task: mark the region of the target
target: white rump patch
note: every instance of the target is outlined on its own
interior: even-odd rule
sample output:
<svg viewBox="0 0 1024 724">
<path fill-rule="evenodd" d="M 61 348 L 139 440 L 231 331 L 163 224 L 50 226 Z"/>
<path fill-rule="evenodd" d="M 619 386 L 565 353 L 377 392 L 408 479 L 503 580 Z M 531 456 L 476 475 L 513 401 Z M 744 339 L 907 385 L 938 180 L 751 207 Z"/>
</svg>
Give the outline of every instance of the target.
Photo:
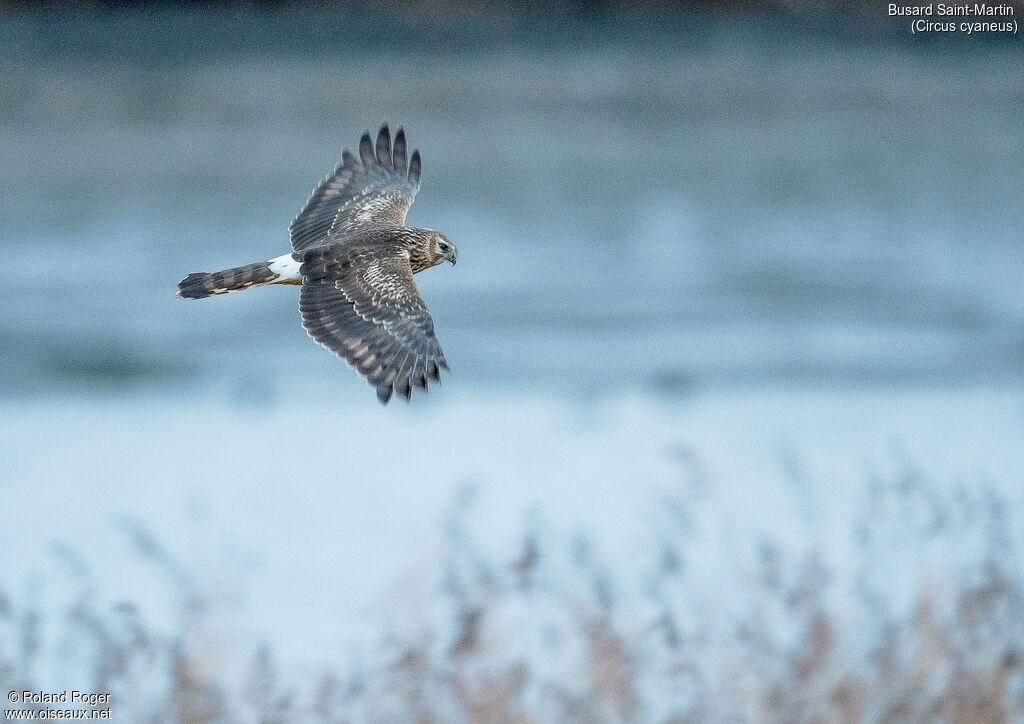
<svg viewBox="0 0 1024 724">
<path fill-rule="evenodd" d="M 268 262 L 270 271 L 279 277 L 278 282 L 287 281 L 301 281 L 301 276 L 300 271 L 301 264 L 292 257 L 291 253 L 289 253 L 273 259 Z"/>
</svg>

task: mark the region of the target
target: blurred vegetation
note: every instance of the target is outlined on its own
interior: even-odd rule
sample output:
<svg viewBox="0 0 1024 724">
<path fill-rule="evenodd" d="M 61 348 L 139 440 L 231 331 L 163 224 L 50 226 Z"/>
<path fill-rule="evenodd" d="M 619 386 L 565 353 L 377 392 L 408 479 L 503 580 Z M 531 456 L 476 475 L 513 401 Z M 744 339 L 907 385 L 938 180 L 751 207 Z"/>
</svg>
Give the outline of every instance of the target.
<svg viewBox="0 0 1024 724">
<path fill-rule="evenodd" d="M 130 603 L 99 611 L 84 566 L 66 546 L 56 552 L 77 575 L 78 599 L 58 621 L 0 594 L 0 689 L 37 689 L 41 626 L 57 627 L 62 657 L 80 662 L 89 677 L 76 688 L 113 694 L 114 720 L 140 722 L 624 722 L 1006 722 L 1024 719 L 1021 653 L 1024 642 L 1024 594 L 1019 557 L 1012 547 L 1005 502 L 989 490 L 939 492 L 911 468 L 894 477 L 869 479 L 854 533 L 858 544 L 856 571 L 831 571 L 813 550 L 793 557 L 772 541 L 761 541 L 752 568 L 721 572 L 721 588 L 700 605 L 688 574 L 699 534 L 702 491 L 709 483 L 690 460 L 685 484 L 660 509 L 671 526 L 656 534 L 659 553 L 641 602 L 621 595 L 613 571 L 599 560 L 586 536 L 578 536 L 566 549 L 550 540 L 543 520 L 528 520 L 518 549 L 499 561 L 485 554 L 468 531 L 475 500 L 471 487 L 453 501 L 446 522 L 446 551 L 433 591 L 410 635 L 408 625 L 391 628 L 373 658 L 300 680 L 276 663 L 273 649 L 257 641 L 243 642 L 251 660 L 244 670 L 232 670 L 216 652 L 223 643 L 210 628 L 208 597 L 191 583 L 185 569 L 144 529 L 130 522 L 125 529 L 141 559 L 161 572 L 176 593 L 179 624 L 175 635 L 156 634 Z M 892 589 L 901 583 L 884 571 L 888 557 L 921 562 L 934 550 L 952 550 L 967 540 L 985 541 L 974 568 L 948 571 L 948 578 L 918 588 L 910 615 L 898 613 Z M 852 598 L 836 589 L 836 579 L 854 573 L 857 591 Z M 725 601 L 738 579 L 740 598 Z"/>
</svg>

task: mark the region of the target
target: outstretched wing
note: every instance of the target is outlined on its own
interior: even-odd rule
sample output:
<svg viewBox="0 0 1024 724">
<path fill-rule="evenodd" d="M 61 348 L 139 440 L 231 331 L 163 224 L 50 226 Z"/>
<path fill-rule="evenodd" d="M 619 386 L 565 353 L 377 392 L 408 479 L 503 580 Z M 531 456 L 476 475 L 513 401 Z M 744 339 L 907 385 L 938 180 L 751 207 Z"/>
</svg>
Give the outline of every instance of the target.
<svg viewBox="0 0 1024 724">
<path fill-rule="evenodd" d="M 435 334 L 431 316 L 415 284 L 407 252 L 396 245 L 389 255 L 381 256 L 381 248 L 334 245 L 308 250 L 301 268 L 303 284 L 300 294 L 300 309 L 305 329 L 320 344 L 333 351 L 357 369 L 376 388 L 378 398 L 385 404 L 395 392 L 408 399 L 413 386 L 427 389 L 428 379 L 440 380 L 440 368 L 449 369 Z"/>
<path fill-rule="evenodd" d="M 345 149 L 341 164 L 317 186 L 303 208 L 290 225 L 290 236 L 293 250 L 300 251 L 314 246 L 330 234 L 339 235 L 356 228 L 373 225 L 404 225 L 405 217 L 420 186 L 421 162 L 419 152 L 415 150 L 407 163 L 405 132 L 400 127 L 392 144 L 387 123 L 381 127 L 374 145 L 368 132 L 360 139 L 359 160 Z"/>
</svg>

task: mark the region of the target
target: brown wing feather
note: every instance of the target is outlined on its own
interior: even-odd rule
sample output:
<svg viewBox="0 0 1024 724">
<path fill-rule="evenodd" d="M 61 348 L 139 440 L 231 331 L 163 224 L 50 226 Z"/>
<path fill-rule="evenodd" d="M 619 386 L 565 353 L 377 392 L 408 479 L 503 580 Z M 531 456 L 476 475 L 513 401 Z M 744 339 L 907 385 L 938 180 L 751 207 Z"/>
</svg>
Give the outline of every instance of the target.
<svg viewBox="0 0 1024 724">
<path fill-rule="evenodd" d="M 290 226 L 290 236 L 293 250 L 302 251 L 323 242 L 330 234 L 339 235 L 363 227 L 378 225 L 404 225 L 405 217 L 419 188 L 420 160 L 418 152 L 413 152 L 411 172 L 406 160 L 406 142 L 404 130 L 399 127 L 392 146 L 389 127 L 384 123 L 378 134 L 375 147 L 368 133 L 364 133 L 360 142 L 358 159 L 346 150 L 341 163 L 317 187 Z"/>
<path fill-rule="evenodd" d="M 313 249 L 307 252 L 301 271 L 305 280 L 300 295 L 300 309 L 305 329 L 319 343 L 345 359 L 376 387 L 378 398 L 386 404 L 394 392 L 409 399 L 413 385 L 426 389 L 428 377 L 440 381 L 440 369 L 448 369 L 428 310 L 416 287 L 407 254 L 397 245 L 390 249 L 380 246 L 356 248 L 349 244 Z"/>
</svg>

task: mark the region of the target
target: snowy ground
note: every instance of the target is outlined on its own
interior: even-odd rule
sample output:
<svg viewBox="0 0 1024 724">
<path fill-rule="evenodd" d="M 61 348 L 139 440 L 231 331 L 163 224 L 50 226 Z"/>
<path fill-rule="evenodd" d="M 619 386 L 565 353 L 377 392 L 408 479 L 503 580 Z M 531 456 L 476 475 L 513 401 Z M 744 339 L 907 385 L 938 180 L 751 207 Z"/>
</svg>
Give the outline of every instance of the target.
<svg viewBox="0 0 1024 724">
<path fill-rule="evenodd" d="M 1002 390 L 887 392 L 722 392 L 664 400 L 628 395 L 578 403 L 544 397 L 497 398 L 446 388 L 410 407 L 379 408 L 370 394 L 336 404 L 280 402 L 267 407 L 233 406 L 194 398 L 5 403 L 0 448 L 10 475 L 5 485 L 4 592 L 16 606 L 37 607 L 43 616 L 43 655 L 33 673 L 42 688 L 87 687 L 90 674 L 62 653 L 65 612 L 88 589 L 90 604 L 106 614 L 128 601 L 152 630 L 180 634 L 180 587 L 199 592 L 206 602 L 201 637 L 225 672 L 239 668 L 264 641 L 290 674 L 330 670 L 347 661 L 371 662 L 388 655 L 381 641 L 457 636 L 437 613 L 455 522 L 481 559 L 500 570 L 514 565 L 531 533 L 545 553 L 541 576 L 573 598 L 586 599 L 589 584 L 573 551 L 584 545 L 603 572 L 621 626 L 637 632 L 650 624 L 652 588 L 662 575 L 665 540 L 679 546 L 685 586 L 664 595 L 677 615 L 706 627 L 708 657 L 714 657 L 755 605 L 749 595 L 767 547 L 788 561 L 813 556 L 830 574 L 822 592 L 830 613 L 854 633 L 863 622 L 865 585 L 885 593 L 884 609 L 897 618 L 910 617 L 923 591 L 954 592 L 994 554 L 993 530 L 971 523 L 970 507 L 1001 500 L 1007 525 L 1000 555 L 1021 562 L 1024 545 L 1018 522 L 1024 514 L 1024 392 Z M 506 641 L 503 652 L 542 672 L 556 666 L 541 648 Z M 866 655 L 880 631 L 869 625 L 851 637 Z M 543 608 L 525 614 L 531 620 L 544 619 Z"/>
</svg>

